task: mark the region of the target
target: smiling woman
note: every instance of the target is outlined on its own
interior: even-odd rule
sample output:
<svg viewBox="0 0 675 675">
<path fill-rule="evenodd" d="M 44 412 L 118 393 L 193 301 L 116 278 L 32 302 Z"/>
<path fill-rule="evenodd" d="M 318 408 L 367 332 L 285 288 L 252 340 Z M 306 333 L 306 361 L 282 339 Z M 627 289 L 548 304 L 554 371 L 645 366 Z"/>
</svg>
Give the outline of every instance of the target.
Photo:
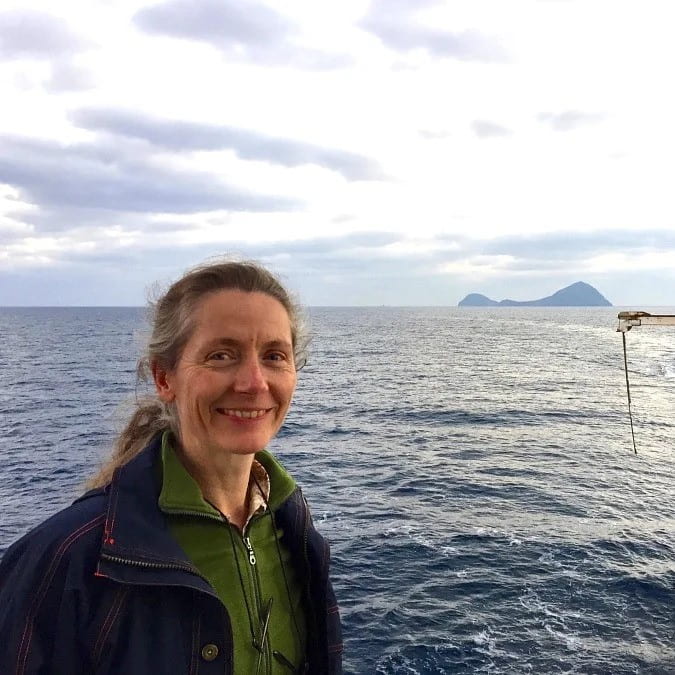
<svg viewBox="0 0 675 675">
<path fill-rule="evenodd" d="M 138 368 L 139 376 L 154 383 L 156 395 L 142 401 L 115 444 L 112 458 L 90 483 L 91 491 L 21 539 L 8 550 L 0 567 L 0 634 L 5 647 L 0 655 L 0 672 L 29 673 L 341 673 L 340 619 L 328 575 L 329 547 L 313 526 L 305 500 L 292 478 L 265 448 L 278 431 L 290 406 L 306 344 L 298 309 L 275 277 L 256 263 L 227 261 L 202 265 L 175 282 L 154 307 L 153 333 Z"/>
<path fill-rule="evenodd" d="M 195 314 L 196 329 L 188 341 L 178 362 L 169 372 L 159 362 L 153 363 L 153 374 L 160 399 L 166 403 L 176 405 L 177 417 L 181 422 L 181 443 L 186 454 L 203 456 L 202 463 L 209 463 L 216 458 L 230 458 L 256 451 L 266 446 L 279 429 L 289 407 L 296 383 L 290 324 L 286 310 L 277 300 L 262 293 L 251 293 L 234 290 L 224 290 L 212 294 L 200 303 Z"/>
</svg>

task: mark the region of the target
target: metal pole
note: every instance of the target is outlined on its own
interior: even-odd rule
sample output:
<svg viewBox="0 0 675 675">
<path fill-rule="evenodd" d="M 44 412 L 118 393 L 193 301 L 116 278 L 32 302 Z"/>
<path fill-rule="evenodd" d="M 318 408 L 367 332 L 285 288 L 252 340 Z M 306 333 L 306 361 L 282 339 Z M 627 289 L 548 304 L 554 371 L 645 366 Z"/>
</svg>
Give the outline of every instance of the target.
<svg viewBox="0 0 675 675">
<path fill-rule="evenodd" d="M 635 454 L 637 455 L 637 452 L 635 439 L 633 422 L 631 406 L 631 400 L 629 382 L 628 369 L 627 362 L 626 339 L 626 332 L 622 330 L 623 349 L 625 373 L 627 393 L 629 415 L 632 439 Z"/>
</svg>

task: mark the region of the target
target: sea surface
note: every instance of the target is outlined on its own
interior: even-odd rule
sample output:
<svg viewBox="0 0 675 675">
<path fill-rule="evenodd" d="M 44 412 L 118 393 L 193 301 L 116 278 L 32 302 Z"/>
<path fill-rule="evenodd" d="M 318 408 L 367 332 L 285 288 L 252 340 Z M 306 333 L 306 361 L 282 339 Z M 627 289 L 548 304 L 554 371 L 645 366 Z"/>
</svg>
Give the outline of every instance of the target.
<svg viewBox="0 0 675 675">
<path fill-rule="evenodd" d="M 675 666 L 675 328 L 642 327 L 626 334 L 638 455 L 631 445 L 620 334 L 615 332 L 617 308 L 380 308 L 313 308 L 309 312 L 314 337 L 310 361 L 300 375 L 294 406 L 272 447 L 306 491 L 318 529 L 331 541 L 333 578 L 342 609 L 345 643 L 345 672 L 353 674 L 548 673 L 673 675 Z M 144 310 L 126 308 L 0 308 L 0 552 L 22 533 L 76 497 L 107 451 L 135 390 L 135 361 L 144 336 Z"/>
</svg>

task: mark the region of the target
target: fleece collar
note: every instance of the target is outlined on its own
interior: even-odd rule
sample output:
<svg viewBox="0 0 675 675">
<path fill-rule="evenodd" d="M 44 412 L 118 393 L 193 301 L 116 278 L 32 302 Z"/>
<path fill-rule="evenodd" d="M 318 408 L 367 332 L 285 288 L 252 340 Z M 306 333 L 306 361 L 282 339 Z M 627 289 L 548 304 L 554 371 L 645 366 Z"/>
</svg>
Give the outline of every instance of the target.
<svg viewBox="0 0 675 675">
<path fill-rule="evenodd" d="M 185 468 L 174 450 L 174 440 L 171 432 L 165 431 L 161 442 L 161 464 L 162 486 L 158 501 L 159 508 L 166 513 L 193 513 L 221 520 L 222 516 L 218 510 L 205 500 L 198 484 Z M 264 451 L 256 454 L 252 466 L 248 489 L 249 499 L 249 511 L 247 517 L 247 523 L 254 515 L 266 511 L 266 501 L 274 511 L 288 498 L 295 488 L 295 482 L 270 453 Z"/>
</svg>

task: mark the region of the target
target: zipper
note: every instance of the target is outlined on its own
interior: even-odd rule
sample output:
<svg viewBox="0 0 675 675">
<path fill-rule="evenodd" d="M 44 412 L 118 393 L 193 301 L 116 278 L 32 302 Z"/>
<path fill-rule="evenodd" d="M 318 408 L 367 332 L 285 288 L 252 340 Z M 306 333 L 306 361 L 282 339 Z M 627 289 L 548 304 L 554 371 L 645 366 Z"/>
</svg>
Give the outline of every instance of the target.
<svg viewBox="0 0 675 675">
<path fill-rule="evenodd" d="M 260 623 L 260 618 L 262 615 L 263 607 L 262 594 L 256 556 L 249 536 L 242 533 L 241 538 L 247 554 L 250 568 L 250 575 L 253 581 L 254 601 L 257 616 L 256 623 Z M 272 663 L 271 647 L 269 638 L 260 645 L 266 656 L 264 666 L 266 672 L 270 672 L 270 668 Z"/>
<path fill-rule="evenodd" d="M 194 514 L 223 523 L 229 530 L 229 534 L 232 538 L 232 543 L 235 544 L 235 540 L 241 540 L 251 568 L 250 575 L 253 579 L 252 603 L 255 616 L 249 618 L 254 638 L 253 645 L 257 648 L 258 631 L 253 630 L 254 626 L 260 624 L 262 613 L 262 602 L 259 578 L 257 574 L 256 559 L 255 553 L 249 537 L 245 535 L 250 525 L 257 516 L 253 517 L 241 532 L 238 527 L 233 526 L 225 514 L 212 504 L 220 516 L 198 512 Z M 266 654 L 265 665 L 265 673 L 269 673 L 271 669 L 271 647 L 267 639 L 268 646 L 267 650 L 263 651 L 264 645 L 261 645 L 260 654 Z M 238 544 L 233 546 L 233 553 L 235 557 L 235 565 L 239 568 L 238 559 Z M 189 511 L 176 511 L 177 513 L 193 514 Z M 242 587 L 242 592 L 247 596 L 247 589 Z M 236 531 L 237 537 L 233 536 L 233 527 Z M 246 601 L 248 614 L 248 602 Z"/>
<path fill-rule="evenodd" d="M 256 559 L 254 551 L 249 537 L 242 537 L 246 548 L 247 549 L 249 562 L 251 566 L 256 566 Z"/>
<path fill-rule="evenodd" d="M 136 560 L 113 555 L 102 552 L 100 558 L 110 562 L 148 569 L 158 569 L 187 572 L 201 579 L 210 587 L 210 581 L 204 576 L 194 567 L 188 564 L 172 563 L 160 563 Z M 214 593 L 186 584 L 186 586 L 207 594 L 219 600 L 218 596 Z M 121 583 L 129 583 L 123 582 L 116 580 Z"/>
<path fill-rule="evenodd" d="M 108 554 L 106 553 L 101 553 L 101 558 L 111 562 L 125 564 L 142 568 L 153 569 L 178 570 L 188 572 L 201 578 L 209 583 L 207 579 L 200 574 L 198 570 L 189 564 L 171 563 L 162 563 L 136 560 Z"/>
</svg>

